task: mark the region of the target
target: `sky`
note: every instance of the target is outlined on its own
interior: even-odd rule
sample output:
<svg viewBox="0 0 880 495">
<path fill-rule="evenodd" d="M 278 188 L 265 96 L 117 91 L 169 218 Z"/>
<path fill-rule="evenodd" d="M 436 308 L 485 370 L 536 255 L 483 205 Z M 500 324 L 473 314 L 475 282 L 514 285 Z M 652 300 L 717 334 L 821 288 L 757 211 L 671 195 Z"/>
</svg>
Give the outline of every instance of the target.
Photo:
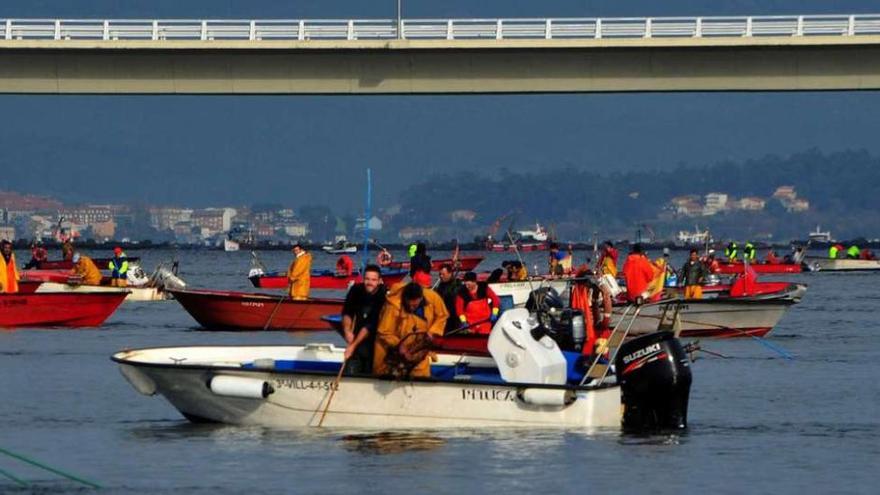
<svg viewBox="0 0 880 495">
<path fill-rule="evenodd" d="M 813 148 L 828 151 L 862 148 L 879 155 L 880 94 L 873 92 L 727 93 L 422 96 L 0 96 L 3 122 L 0 126 L 0 188 L 54 195 L 68 201 L 163 203 L 199 206 L 277 202 L 287 205 L 325 204 L 341 212 L 358 210 L 362 202 L 365 168 L 373 168 L 375 204 L 379 207 L 392 205 L 400 190 L 438 172 L 472 170 L 491 175 L 505 169 L 517 171 L 570 167 L 602 171 L 660 169 L 754 158 L 769 154 L 785 155 Z M 295 1 L 233 0 L 2 0 L 0 18 L 378 18 L 394 16 L 395 1 L 321 0 Z M 880 3 L 863 1 L 640 1 L 404 0 L 404 17 L 520 17 L 863 13 L 880 12 Z"/>
</svg>

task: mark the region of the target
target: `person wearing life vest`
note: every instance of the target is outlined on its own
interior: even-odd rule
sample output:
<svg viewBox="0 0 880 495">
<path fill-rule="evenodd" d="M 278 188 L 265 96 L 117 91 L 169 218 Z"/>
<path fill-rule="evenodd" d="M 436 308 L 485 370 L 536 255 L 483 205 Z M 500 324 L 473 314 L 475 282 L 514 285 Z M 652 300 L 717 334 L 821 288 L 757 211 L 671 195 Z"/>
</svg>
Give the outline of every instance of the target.
<svg viewBox="0 0 880 495">
<path fill-rule="evenodd" d="M 411 282 L 402 282 L 389 289 L 380 315 L 374 349 L 373 374 L 377 376 L 395 375 L 401 378 L 410 377 L 430 377 L 430 364 L 435 357 L 432 352 L 411 354 L 407 344 L 420 339 L 430 342 L 435 337 L 442 337 L 449 314 L 440 296 L 432 290 Z M 398 374 L 400 362 L 406 362 L 405 374 Z"/>
<path fill-rule="evenodd" d="M 844 246 L 840 244 L 833 244 L 829 249 L 828 255 L 829 259 L 837 259 L 841 253 L 845 250 Z"/>
<path fill-rule="evenodd" d="M 717 273 L 720 269 L 720 263 L 716 257 L 714 249 L 710 249 L 705 264 L 710 274 L 711 273 Z"/>
<path fill-rule="evenodd" d="M 470 325 L 469 332 L 479 334 L 489 334 L 492 329 L 492 325 L 497 319 L 500 312 L 500 299 L 486 283 L 478 283 L 475 272 L 467 272 L 464 276 L 464 286 L 459 291 L 455 305 L 457 314 L 462 327 Z"/>
<path fill-rule="evenodd" d="M 3 239 L 0 243 L 0 293 L 15 293 L 19 291 L 19 285 L 20 275 L 17 266 L 12 244 L 10 241 Z"/>
<path fill-rule="evenodd" d="M 347 277 L 351 276 L 354 270 L 354 262 L 348 255 L 343 255 L 338 258 L 336 265 L 335 272 L 337 277 Z"/>
<path fill-rule="evenodd" d="M 121 247 L 114 247 L 114 257 L 108 262 L 108 268 L 111 272 L 111 286 L 116 287 L 127 287 L 127 276 L 129 265 L 127 258 Z"/>
<path fill-rule="evenodd" d="M 624 264 L 623 269 L 623 273 L 627 291 L 627 300 L 631 302 L 641 303 L 651 295 L 648 292 L 649 287 L 656 276 L 656 272 L 655 268 L 644 253 L 641 244 L 636 243 L 633 247 Z"/>
<path fill-rule="evenodd" d="M 773 249 L 770 249 L 767 254 L 766 257 L 766 263 L 769 264 L 780 264 L 782 261 L 777 255 Z"/>
<path fill-rule="evenodd" d="M 523 281 L 528 279 L 528 270 L 519 260 L 507 260 L 502 263 L 502 268 L 505 269 L 508 281 Z"/>
<path fill-rule="evenodd" d="M 869 249 L 865 248 L 861 250 L 860 254 L 859 259 L 866 260 L 874 260 L 877 258 L 876 257 L 873 252 Z"/>
<path fill-rule="evenodd" d="M 289 283 L 289 295 L 294 300 L 304 300 L 309 297 L 312 260 L 312 256 L 304 249 L 300 243 L 297 243 L 293 246 L 292 251 L 295 257 L 288 269 L 287 275 Z"/>
<path fill-rule="evenodd" d="M 756 255 L 756 249 L 754 245 L 749 241 L 744 245 L 743 252 L 743 256 L 744 260 L 746 260 L 750 262 L 754 262 Z"/>
<path fill-rule="evenodd" d="M 407 256 L 408 258 L 412 258 L 416 254 L 418 247 L 417 243 L 413 243 L 408 246 L 407 251 Z"/>
<path fill-rule="evenodd" d="M 731 241 L 725 249 L 724 254 L 728 259 L 728 262 L 732 263 L 736 261 L 738 253 L 738 247 L 736 241 Z"/>
<path fill-rule="evenodd" d="M 72 261 L 74 265 L 71 271 L 71 274 L 79 278 L 82 284 L 96 286 L 100 285 L 102 279 L 102 275 L 99 268 L 91 258 L 76 252 L 72 256 Z"/>
<path fill-rule="evenodd" d="M 603 243 L 601 253 L 598 261 L 598 265 L 600 268 L 600 273 L 603 275 L 610 275 L 616 278 L 618 273 L 617 265 L 618 261 L 619 252 L 614 248 L 613 244 L 610 240 Z"/>
<path fill-rule="evenodd" d="M 857 245 L 852 245 L 846 250 L 846 254 L 847 258 L 852 259 L 858 259 L 861 251 Z"/>
</svg>

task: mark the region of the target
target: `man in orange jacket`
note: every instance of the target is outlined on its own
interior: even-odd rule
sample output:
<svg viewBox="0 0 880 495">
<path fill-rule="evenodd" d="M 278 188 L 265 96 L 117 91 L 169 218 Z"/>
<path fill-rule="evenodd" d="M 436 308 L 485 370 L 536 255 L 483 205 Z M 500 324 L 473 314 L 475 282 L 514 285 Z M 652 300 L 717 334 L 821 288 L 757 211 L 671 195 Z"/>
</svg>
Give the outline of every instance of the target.
<svg viewBox="0 0 880 495">
<path fill-rule="evenodd" d="M 656 276 L 655 268 L 644 253 L 640 244 L 635 244 L 632 249 L 625 262 L 623 268 L 623 273 L 626 284 L 627 294 L 627 300 L 631 302 L 642 302 L 647 296 L 646 292 L 649 286 Z"/>
<path fill-rule="evenodd" d="M 304 300 L 308 298 L 310 291 L 310 282 L 312 259 L 311 254 L 304 249 L 301 244 L 298 243 L 293 246 L 292 251 L 295 257 L 288 270 L 289 290 L 290 297 L 295 300 Z"/>
<path fill-rule="evenodd" d="M 19 291 L 18 282 L 20 278 L 13 250 L 12 243 L 7 240 L 3 240 L 0 244 L 0 293 L 14 293 Z"/>
</svg>

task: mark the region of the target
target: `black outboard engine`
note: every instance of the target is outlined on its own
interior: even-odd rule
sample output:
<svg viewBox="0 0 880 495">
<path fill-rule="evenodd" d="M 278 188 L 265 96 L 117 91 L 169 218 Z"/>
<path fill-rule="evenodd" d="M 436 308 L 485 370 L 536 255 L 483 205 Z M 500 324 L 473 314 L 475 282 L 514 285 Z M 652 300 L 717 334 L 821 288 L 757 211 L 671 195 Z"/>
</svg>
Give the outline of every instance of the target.
<svg viewBox="0 0 880 495">
<path fill-rule="evenodd" d="M 687 414 L 689 395 L 692 378 L 688 358 L 678 339 L 670 332 L 658 332 L 633 339 L 623 344 L 618 351 L 615 361 L 617 379 L 621 387 L 622 403 L 624 407 L 623 420 L 623 430 L 628 431 L 660 430 L 667 429 L 684 429 L 687 425 Z"/>
<path fill-rule="evenodd" d="M 525 307 L 532 313 L 536 314 L 539 324 L 532 332 L 533 337 L 538 341 L 545 334 L 554 340 L 563 351 L 580 351 L 585 340 L 585 319 L 583 313 L 579 310 L 564 307 L 564 302 L 556 290 L 551 287 L 541 287 L 531 292 Z"/>
</svg>

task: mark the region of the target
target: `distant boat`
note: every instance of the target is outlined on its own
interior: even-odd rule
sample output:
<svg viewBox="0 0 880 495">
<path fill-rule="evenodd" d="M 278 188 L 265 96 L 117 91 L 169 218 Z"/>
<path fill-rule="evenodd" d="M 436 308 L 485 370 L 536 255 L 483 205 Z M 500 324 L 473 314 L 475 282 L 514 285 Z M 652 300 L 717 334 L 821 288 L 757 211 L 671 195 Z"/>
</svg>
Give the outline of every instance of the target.
<svg viewBox="0 0 880 495">
<path fill-rule="evenodd" d="M 815 230 L 809 233 L 809 241 L 816 243 L 829 243 L 833 241 L 830 231 L 821 231 L 819 225 L 817 225 Z"/>
<path fill-rule="evenodd" d="M 356 254 L 358 250 L 357 245 L 341 241 L 331 245 L 324 245 L 321 249 L 325 252 L 329 254 Z"/>
<path fill-rule="evenodd" d="M 701 246 L 707 243 L 713 242 L 708 230 L 700 231 L 698 227 L 695 226 L 694 232 L 683 231 L 679 231 L 676 240 L 680 245 L 689 246 L 695 246 L 693 245 Z"/>
<path fill-rule="evenodd" d="M 229 252 L 235 252 L 240 250 L 240 247 L 239 243 L 233 240 L 229 239 L 224 239 L 224 251 Z"/>
</svg>

